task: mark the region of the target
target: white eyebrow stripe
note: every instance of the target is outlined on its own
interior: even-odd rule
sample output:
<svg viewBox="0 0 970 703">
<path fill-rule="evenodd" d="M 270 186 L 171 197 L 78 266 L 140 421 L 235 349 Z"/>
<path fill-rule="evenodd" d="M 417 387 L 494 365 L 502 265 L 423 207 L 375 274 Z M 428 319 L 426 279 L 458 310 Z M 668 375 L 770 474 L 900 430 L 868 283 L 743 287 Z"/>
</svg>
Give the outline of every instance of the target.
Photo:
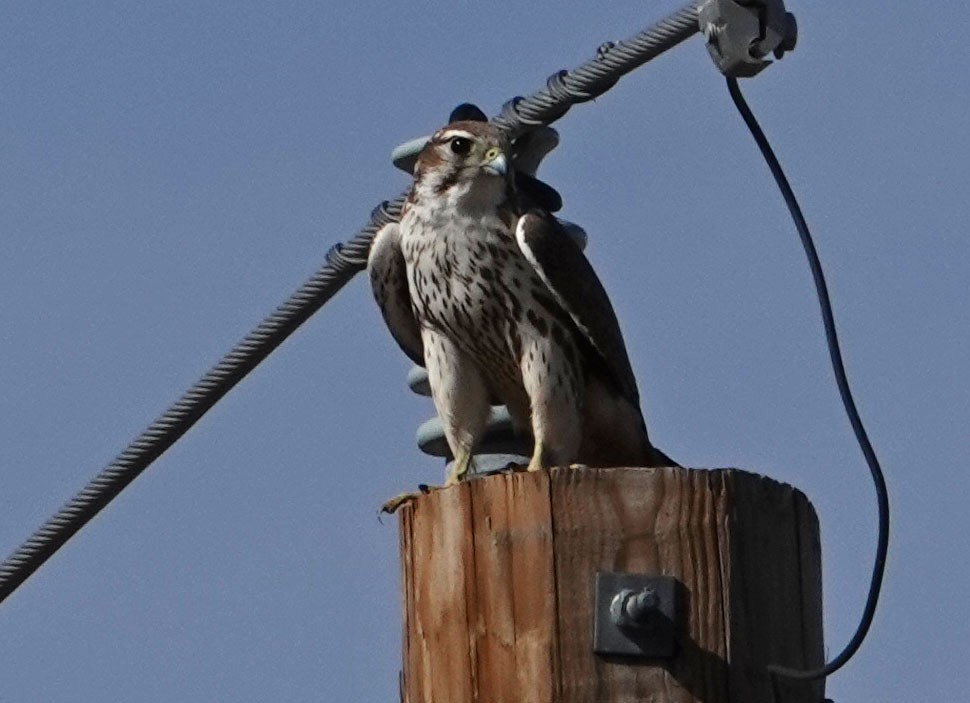
<svg viewBox="0 0 970 703">
<path fill-rule="evenodd" d="M 453 129 L 442 132 L 440 137 L 443 142 L 453 138 L 458 137 L 467 138 L 465 139 L 474 140 L 478 138 L 469 132 L 462 130 Z"/>
</svg>

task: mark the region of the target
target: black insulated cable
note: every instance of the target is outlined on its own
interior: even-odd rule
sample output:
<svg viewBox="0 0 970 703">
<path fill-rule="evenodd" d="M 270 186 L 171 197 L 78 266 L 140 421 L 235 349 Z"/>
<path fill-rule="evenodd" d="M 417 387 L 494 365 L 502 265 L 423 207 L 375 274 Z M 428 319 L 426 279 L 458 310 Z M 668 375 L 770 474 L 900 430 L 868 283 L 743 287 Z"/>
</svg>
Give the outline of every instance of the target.
<svg viewBox="0 0 970 703">
<path fill-rule="evenodd" d="M 878 532 L 876 550 L 867 599 L 859 625 L 849 642 L 839 654 L 823 667 L 811 670 L 803 670 L 777 665 L 767 666 L 769 674 L 797 680 L 811 681 L 827 677 L 844 666 L 858 650 L 870 629 L 876 609 L 884 575 L 889 540 L 890 510 L 887 488 L 883 473 L 852 396 L 842 358 L 830 299 L 821 264 L 807 224 L 793 191 L 765 135 L 742 95 L 736 78 L 727 77 L 727 85 L 732 99 L 758 146 L 782 194 L 794 222 L 809 262 L 822 315 L 826 342 L 839 393 L 853 431 L 870 471 L 874 485 L 878 509 Z"/>
</svg>

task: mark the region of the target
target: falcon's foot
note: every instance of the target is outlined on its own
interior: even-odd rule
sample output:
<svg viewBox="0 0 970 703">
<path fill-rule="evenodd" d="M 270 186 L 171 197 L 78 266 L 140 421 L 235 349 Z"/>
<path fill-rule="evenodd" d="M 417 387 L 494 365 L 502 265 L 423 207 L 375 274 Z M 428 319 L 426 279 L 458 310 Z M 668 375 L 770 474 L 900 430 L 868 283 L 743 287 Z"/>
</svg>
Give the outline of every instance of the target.
<svg viewBox="0 0 970 703">
<path fill-rule="evenodd" d="M 380 514 L 393 514 L 404 505 L 414 500 L 439 488 L 422 484 L 417 492 L 407 492 L 399 494 L 385 502 L 381 507 Z"/>
<path fill-rule="evenodd" d="M 541 471 L 544 467 L 542 462 L 543 454 L 543 448 L 541 442 L 536 441 L 533 454 L 527 468 L 528 472 Z"/>
<path fill-rule="evenodd" d="M 465 478 L 469 471 L 472 460 L 472 455 L 470 451 L 459 451 L 456 455 L 454 462 L 453 462 L 444 485 L 448 487 L 455 485 Z"/>
</svg>

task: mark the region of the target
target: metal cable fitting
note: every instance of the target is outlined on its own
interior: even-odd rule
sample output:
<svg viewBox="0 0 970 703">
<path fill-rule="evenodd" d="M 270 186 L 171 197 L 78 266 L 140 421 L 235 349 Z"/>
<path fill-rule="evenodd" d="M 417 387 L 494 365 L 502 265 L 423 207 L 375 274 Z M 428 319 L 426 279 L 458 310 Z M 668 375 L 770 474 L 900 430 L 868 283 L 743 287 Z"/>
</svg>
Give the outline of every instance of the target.
<svg viewBox="0 0 970 703">
<path fill-rule="evenodd" d="M 8 596 L 92 518 L 184 434 L 230 390 L 366 266 L 368 252 L 376 232 L 388 222 L 399 220 L 404 195 L 375 209 L 370 221 L 351 239 L 330 249 L 322 267 L 216 364 L 107 466 L 0 565 L 0 603 Z M 693 2 L 628 40 L 617 44 L 561 77 L 562 87 L 552 92 L 548 86 L 529 96 L 511 101 L 492 122 L 516 136 L 538 125 L 547 125 L 559 118 L 574 104 L 601 95 L 624 75 L 698 32 L 698 6 Z"/>
</svg>

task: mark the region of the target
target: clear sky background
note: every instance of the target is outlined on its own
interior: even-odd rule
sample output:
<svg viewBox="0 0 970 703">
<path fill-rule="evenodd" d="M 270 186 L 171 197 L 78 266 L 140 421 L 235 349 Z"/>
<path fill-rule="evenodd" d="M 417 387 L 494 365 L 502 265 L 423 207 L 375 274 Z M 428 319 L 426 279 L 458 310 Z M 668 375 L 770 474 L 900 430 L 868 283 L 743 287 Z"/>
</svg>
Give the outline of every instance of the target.
<svg viewBox="0 0 970 703">
<path fill-rule="evenodd" d="M 493 115 L 507 97 L 540 88 L 549 73 L 585 61 L 603 40 L 624 38 L 680 6 L 675 2 L 431 2 L 129 3 L 0 3 L 0 547 L 6 555 L 320 265 L 329 246 L 355 234 L 375 204 L 400 192 L 408 180 L 388 162 L 394 145 L 437 128 L 457 101 L 474 100 Z M 405 387 L 408 363 L 384 328 L 364 280 L 357 278 L 0 607 L 0 701 L 395 701 L 400 657 L 396 521 L 377 522 L 376 508 L 393 493 L 442 478 L 441 465 L 416 451 L 413 432 L 432 407 Z M 850 380 L 889 481 L 895 514 L 886 588 L 869 641 L 849 667 L 829 680 L 828 693 L 841 703 L 963 700 L 970 688 L 968 582 L 970 390 L 970 248 L 968 26 L 965 3 L 792 2 L 801 29 L 798 50 L 743 87 L 801 198 L 828 275 Z M 822 520 L 826 640 L 830 656 L 840 650 L 856 626 L 869 580 L 876 521 L 872 487 L 835 391 L 808 268 L 785 206 L 697 36 L 557 122 L 563 141 L 539 173 L 562 191 L 568 216 L 590 232 L 588 254 L 613 298 L 638 376 L 651 433 L 662 448 L 690 467 L 738 466 L 792 483 L 809 494 Z"/>
</svg>

